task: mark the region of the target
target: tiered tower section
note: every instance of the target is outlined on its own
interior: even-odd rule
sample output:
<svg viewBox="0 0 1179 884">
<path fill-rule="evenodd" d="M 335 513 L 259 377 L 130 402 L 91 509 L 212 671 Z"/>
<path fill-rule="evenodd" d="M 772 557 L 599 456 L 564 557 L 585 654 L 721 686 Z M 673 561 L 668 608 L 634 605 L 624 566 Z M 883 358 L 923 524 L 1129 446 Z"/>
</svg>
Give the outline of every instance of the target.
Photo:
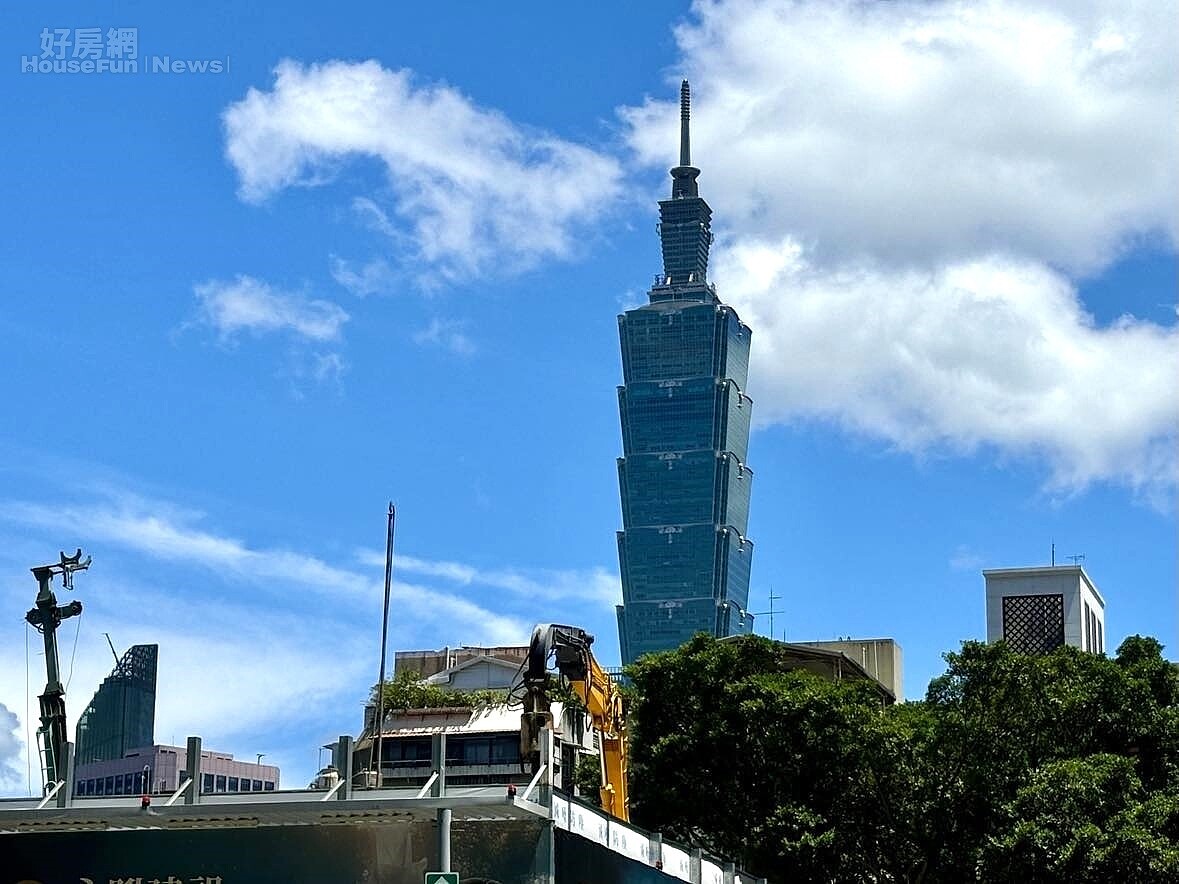
<svg viewBox="0 0 1179 884">
<path fill-rule="evenodd" d="M 617 459 L 624 529 L 617 534 L 624 603 L 617 608 L 622 660 L 627 664 L 646 653 L 675 648 L 699 631 L 722 637 L 752 631 L 752 616 L 747 611 L 752 543 L 746 536 L 752 474 L 746 462 L 752 401 L 745 393 L 751 332 L 732 308 L 721 303 L 707 278 L 712 210 L 697 192 L 698 169 L 690 165 L 690 91 L 686 80 L 681 87 L 680 164 L 671 170 L 672 197 L 659 203 L 663 269 L 649 293 L 649 304 L 619 316 L 624 383 L 618 390 L 624 456 Z"/>
</svg>

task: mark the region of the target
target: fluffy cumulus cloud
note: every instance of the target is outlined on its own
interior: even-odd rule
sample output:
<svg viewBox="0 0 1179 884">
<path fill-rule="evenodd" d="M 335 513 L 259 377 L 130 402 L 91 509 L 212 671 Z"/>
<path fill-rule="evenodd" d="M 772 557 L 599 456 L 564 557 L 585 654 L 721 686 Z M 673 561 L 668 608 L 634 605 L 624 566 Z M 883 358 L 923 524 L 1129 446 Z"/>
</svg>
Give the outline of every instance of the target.
<svg viewBox="0 0 1179 884">
<path fill-rule="evenodd" d="M 696 4 L 694 17 L 677 30 L 683 70 L 694 82 L 693 154 L 722 231 L 713 275 L 755 330 L 751 383 L 763 421 L 813 414 L 885 438 L 906 449 L 997 447 L 1001 452 L 1045 457 L 1057 485 L 1074 487 L 1106 479 L 1148 487 L 1173 486 L 1179 406 L 1179 339 L 1174 328 L 1128 318 L 1100 327 L 1078 301 L 1077 284 L 1143 241 L 1174 248 L 1179 237 L 1178 131 L 1172 122 L 1177 35 L 1166 4 L 986 2 L 809 3 L 723 0 Z M 670 101 L 623 109 L 630 144 L 642 164 L 667 165 L 678 115 Z"/>
<path fill-rule="evenodd" d="M 1099 329 L 1079 306 L 1075 290 L 1064 277 L 1035 262 L 993 258 L 947 264 L 930 270 L 821 269 L 808 262 L 796 242 L 746 242 L 722 251 L 716 274 L 727 298 L 754 329 L 758 419 L 781 422 L 797 415 L 831 419 L 855 430 L 887 438 L 906 450 L 971 450 L 988 445 L 1006 452 L 1044 457 L 1051 466 L 1053 485 L 1073 489 L 1097 478 L 1116 480 L 1145 491 L 1174 483 L 1176 432 L 1179 420 L 1179 330 L 1128 318 Z"/>
<path fill-rule="evenodd" d="M 401 243 L 406 240 L 431 272 L 455 279 L 481 272 L 502 272 L 529 266 L 540 259 L 571 254 L 577 225 L 589 222 L 619 193 L 620 166 L 613 158 L 546 133 L 527 130 L 496 111 L 480 108 L 453 87 L 419 83 L 409 70 L 388 70 L 375 61 L 305 65 L 286 60 L 277 65 L 273 87 L 267 91 L 252 89 L 224 112 L 227 156 L 238 173 L 242 198 L 261 202 L 289 186 L 323 184 L 342 161 L 354 157 L 374 157 L 385 165 L 396 223 L 390 230 Z"/>
<path fill-rule="evenodd" d="M 1162 232 L 1173 244 L 1179 236 L 1178 132 L 1172 122 L 1179 41 L 1169 3 L 901 2 L 887 3 L 730 1 L 697 3 L 697 19 L 676 31 L 686 70 L 694 81 L 693 158 L 703 165 L 707 192 L 724 195 L 723 219 L 738 230 L 794 231 L 823 259 L 867 254 L 896 262 L 969 257 L 992 251 L 1013 252 L 1079 270 L 1099 268 L 1132 238 Z M 675 139 L 676 114 L 661 101 L 624 112 L 640 159 L 665 166 Z"/>
</svg>

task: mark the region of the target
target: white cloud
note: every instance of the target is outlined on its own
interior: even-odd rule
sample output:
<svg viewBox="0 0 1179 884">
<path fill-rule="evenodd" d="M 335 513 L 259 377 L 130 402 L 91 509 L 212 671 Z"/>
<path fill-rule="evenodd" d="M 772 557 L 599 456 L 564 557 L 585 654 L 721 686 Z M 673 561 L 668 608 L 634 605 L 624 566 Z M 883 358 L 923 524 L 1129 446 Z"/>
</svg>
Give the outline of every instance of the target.
<svg viewBox="0 0 1179 884">
<path fill-rule="evenodd" d="M 724 224 L 738 234 L 774 237 L 793 232 L 821 264 L 866 256 L 896 264 L 951 261 L 1000 251 L 1084 272 L 1102 267 L 1130 241 L 1155 234 L 1179 241 L 1179 129 L 1174 124 L 1174 100 L 1179 88 L 1179 35 L 1171 3 L 887 2 L 697 2 L 694 20 L 675 31 L 683 56 L 681 70 L 693 80 L 692 159 L 705 170 L 700 181 Z M 640 161 L 665 167 L 674 156 L 678 115 L 673 102 L 662 101 L 622 111 Z"/>
<path fill-rule="evenodd" d="M 361 297 L 379 293 L 385 293 L 392 289 L 395 281 L 395 275 L 389 264 L 383 259 L 379 258 L 369 261 L 358 267 L 352 262 L 333 256 L 331 270 L 333 278 L 342 286 L 354 294 Z"/>
<path fill-rule="evenodd" d="M 1079 302 L 1075 279 L 1105 267 L 1130 245 L 1149 239 L 1174 245 L 1179 237 L 1178 129 L 1174 126 L 1176 31 L 1166 4 L 1125 4 L 761 2 L 698 2 L 694 20 L 677 29 L 683 72 L 694 82 L 693 157 L 719 221 L 713 271 L 721 294 L 754 330 L 750 387 L 761 423 L 815 417 L 879 437 L 909 451 L 976 451 L 1043 459 L 1056 487 L 1075 489 L 1097 480 L 1124 483 L 1149 495 L 1176 484 L 1179 419 L 1179 331 L 1129 317 L 1099 327 Z M 678 114 L 671 101 L 621 111 L 640 162 L 665 166 L 674 158 Z"/>
<path fill-rule="evenodd" d="M 967 452 L 989 445 L 1014 454 L 1043 456 L 1051 466 L 1053 485 L 1075 489 L 1095 480 L 1115 480 L 1146 491 L 1176 482 L 1176 448 L 1179 425 L 1179 331 L 1126 317 L 1108 328 L 1098 328 L 1080 307 L 1069 281 L 1036 263 L 990 258 L 925 271 L 872 268 L 824 270 L 809 264 L 796 243 L 785 241 L 763 245 L 747 241 L 723 252 L 716 273 L 728 298 L 754 330 L 755 363 L 751 368 L 756 417 L 763 422 L 785 421 L 800 416 L 823 418 L 887 439 L 911 452 L 942 448 Z"/>
<path fill-rule="evenodd" d="M 11 791 L 24 784 L 27 772 L 20 769 L 23 758 L 23 740 L 20 735 L 20 719 L 0 701 L 0 793 Z"/>
<path fill-rule="evenodd" d="M 960 545 L 955 548 L 948 562 L 950 568 L 954 570 L 976 572 L 981 570 L 985 564 L 985 558 L 965 545 Z"/>
<path fill-rule="evenodd" d="M 113 662 L 102 633 L 110 632 L 118 649 L 140 642 L 160 644 L 156 739 L 165 742 L 200 733 L 208 746 L 248 757 L 258 751 L 284 766 L 284 784 L 296 786 L 307 782 L 318 744 L 359 727 L 362 704 L 377 676 L 384 554 L 365 550 L 341 562 L 283 545 L 254 543 L 217 528 L 207 514 L 168 501 L 166 490 L 146 495 L 128 490 L 128 477 L 103 474 L 101 467 L 84 470 L 101 478 L 73 484 L 78 464 L 61 465 L 71 482 L 49 482 L 62 491 L 51 504 L 0 496 L 0 608 L 24 611 L 36 591 L 27 567 L 57 543 L 82 543 L 96 563 L 78 579 L 76 595 L 85 604 L 82 616 L 70 621 L 59 637 L 62 671 L 69 677 L 68 700 L 71 727 Z M 558 570 L 506 567 L 479 569 L 458 563 L 397 556 L 391 594 L 390 649 L 441 647 L 445 644 L 510 645 L 525 643 L 537 619 L 575 622 L 603 632 L 619 594 L 617 576 L 602 569 Z M 30 697 L 33 711 L 45 677 L 39 637 L 19 618 L 0 623 L 0 795 L 25 793 L 24 704 Z M 74 630 L 79 634 L 75 667 Z"/>
<path fill-rule="evenodd" d="M 358 156 L 376 157 L 386 165 L 393 212 L 410 235 L 417 258 L 442 278 L 457 279 L 477 273 L 514 271 L 550 257 L 566 257 L 574 251 L 576 230 L 593 221 L 620 193 L 620 167 L 614 159 L 546 133 L 527 130 L 495 111 L 479 108 L 453 87 L 416 82 L 410 70 L 388 70 L 375 61 L 304 65 L 286 59 L 277 66 L 271 91 L 253 89 L 225 110 L 226 152 L 239 177 L 242 198 L 259 202 L 290 186 L 322 184 L 341 160 Z M 398 231 L 374 200 L 362 196 L 370 215 L 397 237 Z"/>
<path fill-rule="evenodd" d="M 104 501 L 93 504 L 56 504 L 52 507 L 19 501 L 0 501 L 0 521 L 57 530 L 90 537 L 90 543 L 111 543 L 161 561 L 192 564 L 214 572 L 223 580 L 242 581 L 273 596 L 284 597 L 293 585 L 350 601 L 378 598 L 381 589 L 375 576 L 335 565 L 314 556 L 279 548 L 253 548 L 240 540 L 197 528 L 198 514 L 183 514 L 174 507 L 127 496 L 119 501 Z M 415 624 L 437 630 L 459 630 L 474 640 L 505 640 L 508 635 L 526 636 L 528 627 L 524 621 L 502 616 L 460 597 L 400 581 L 392 588 L 399 602 L 415 613 Z"/>
<path fill-rule="evenodd" d="M 413 334 L 413 340 L 418 344 L 439 346 L 451 352 L 461 356 L 471 356 L 476 350 L 474 342 L 463 330 L 466 325 L 461 321 L 433 318 L 427 327 L 419 330 Z"/>
<path fill-rule="evenodd" d="M 459 562 L 423 559 L 399 553 L 395 559 L 395 571 L 440 578 L 465 586 L 474 585 L 503 589 L 525 598 L 552 601 L 583 601 L 610 608 L 621 601 L 620 577 L 600 567 L 585 570 L 531 569 L 508 568 L 482 569 Z M 371 567 L 384 566 L 384 554 L 371 551 L 361 551 L 358 555 L 359 561 Z"/>
<path fill-rule="evenodd" d="M 243 331 L 257 335 L 272 332 L 286 332 L 303 339 L 319 342 L 335 341 L 340 338 L 342 326 L 349 320 L 348 314 L 336 304 L 325 300 L 307 298 L 275 289 L 264 282 L 246 275 L 239 275 L 232 281 L 213 280 L 194 287 L 202 321 L 216 329 L 223 340 L 231 339 Z"/>
</svg>

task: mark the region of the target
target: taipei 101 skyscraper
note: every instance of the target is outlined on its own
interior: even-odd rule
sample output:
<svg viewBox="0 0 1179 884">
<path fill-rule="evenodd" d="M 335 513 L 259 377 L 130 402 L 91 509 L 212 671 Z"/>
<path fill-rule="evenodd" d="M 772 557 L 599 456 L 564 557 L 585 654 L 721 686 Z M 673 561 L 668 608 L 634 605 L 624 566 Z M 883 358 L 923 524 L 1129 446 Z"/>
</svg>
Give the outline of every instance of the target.
<svg viewBox="0 0 1179 884">
<path fill-rule="evenodd" d="M 617 533 L 623 600 L 617 611 L 622 661 L 626 665 L 645 653 L 675 648 L 700 631 L 719 637 L 752 632 L 752 615 L 747 612 L 752 543 L 746 536 L 752 474 L 746 463 L 752 401 L 745 393 L 751 333 L 733 309 L 721 303 L 707 278 L 712 211 L 698 193 L 699 170 L 690 164 L 690 90 L 686 80 L 681 85 L 681 129 L 679 165 L 671 169 L 671 198 L 659 202 L 663 269 L 649 292 L 649 303 L 618 317 L 624 382 L 618 389 L 623 447 L 618 469 L 624 530 Z"/>
</svg>

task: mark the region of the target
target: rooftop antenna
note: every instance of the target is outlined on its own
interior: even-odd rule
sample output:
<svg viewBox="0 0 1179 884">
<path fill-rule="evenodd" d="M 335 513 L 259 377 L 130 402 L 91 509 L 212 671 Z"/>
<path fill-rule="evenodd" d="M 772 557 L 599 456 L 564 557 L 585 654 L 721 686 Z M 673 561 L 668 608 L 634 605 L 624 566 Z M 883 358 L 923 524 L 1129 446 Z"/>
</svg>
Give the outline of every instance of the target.
<svg viewBox="0 0 1179 884">
<path fill-rule="evenodd" d="M 1071 555 L 1065 557 L 1072 560 L 1074 566 L 1077 566 L 1086 559 L 1084 554 L 1075 554 Z"/>
<path fill-rule="evenodd" d="M 774 594 L 771 585 L 769 593 L 770 610 L 763 612 L 754 612 L 754 616 L 761 616 L 769 614 L 769 638 L 774 639 L 774 614 L 780 611 L 775 608 L 774 602 L 781 599 L 783 596 Z"/>
<path fill-rule="evenodd" d="M 45 757 L 43 768 L 46 790 L 65 776 L 64 753 L 67 742 L 66 713 L 64 699 L 65 691 L 61 683 L 56 638 L 56 631 L 62 620 L 79 615 L 82 611 L 82 602 L 75 600 L 64 606 L 59 606 L 52 588 L 53 577 L 60 574 L 64 589 L 73 590 L 73 572 L 89 569 L 91 557 L 83 559 L 80 547 L 73 556 L 59 553 L 59 562 L 35 567 L 31 570 L 39 586 L 34 607 L 27 612 L 26 619 L 44 638 L 47 679 L 45 691 L 39 696 L 42 726 L 38 731 L 38 738 L 44 747 Z"/>
<path fill-rule="evenodd" d="M 1051 557 L 1050 561 L 1052 567 L 1055 567 L 1055 544 L 1056 543 L 1052 542 L 1051 547 Z"/>
<path fill-rule="evenodd" d="M 691 165 L 690 156 L 690 138 L 689 127 L 691 98 L 689 82 L 685 79 L 681 82 L 680 97 L 680 111 L 681 125 L 679 165 L 686 167 Z"/>
</svg>

